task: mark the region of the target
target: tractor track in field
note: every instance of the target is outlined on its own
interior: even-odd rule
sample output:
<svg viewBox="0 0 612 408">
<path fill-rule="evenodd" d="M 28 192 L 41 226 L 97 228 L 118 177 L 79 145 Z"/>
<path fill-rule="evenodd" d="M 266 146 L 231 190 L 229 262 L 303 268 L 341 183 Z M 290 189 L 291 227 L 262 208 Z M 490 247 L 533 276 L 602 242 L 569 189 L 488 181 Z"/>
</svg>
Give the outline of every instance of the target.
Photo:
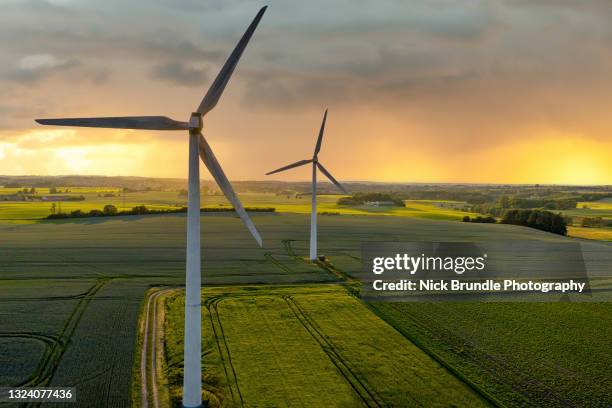
<svg viewBox="0 0 612 408">
<path fill-rule="evenodd" d="M 314 321 L 293 298 L 291 295 L 281 295 L 300 323 L 319 344 L 321 348 L 326 354 L 358 396 L 364 405 L 369 408 L 375 407 L 379 408 L 388 406 L 381 397 L 368 387 L 351 368 L 347 361 L 342 357 L 337 348 L 322 332 L 317 326 Z"/>
<path fill-rule="evenodd" d="M 15 337 L 36 339 L 45 343 L 45 350 L 37 368 L 26 380 L 13 386 L 18 387 L 27 387 L 48 386 L 51 382 L 59 364 L 84 313 L 87 309 L 91 301 L 96 295 L 112 278 L 101 278 L 85 293 L 64 299 L 53 299 L 56 300 L 74 300 L 79 299 L 79 301 L 66 321 L 59 335 L 55 336 L 44 335 L 39 333 L 2 333 L 0 337 Z M 25 403 L 23 407 L 37 407 L 42 406 L 40 402 Z"/>
<path fill-rule="evenodd" d="M 460 372 L 423 344 L 412 336 L 410 336 L 398 329 L 379 314 L 375 308 L 366 303 L 366 306 L 376 314 L 383 321 L 393 327 L 406 339 L 422 351 L 444 367 L 456 378 L 465 384 L 483 398 L 494 406 L 503 406 L 500 402 L 479 386 L 470 380 Z M 359 281 L 347 274 L 330 263 L 317 260 L 315 264 L 320 268 L 335 276 L 348 288 L 355 284 L 359 284 Z M 296 254 L 292 247 L 293 240 L 283 240 L 282 244 L 287 254 L 302 262 L 310 262 Z M 291 301 L 300 309 L 299 305 L 292 299 L 290 295 L 283 296 L 288 303 Z M 428 330 L 422 323 L 413 319 L 413 322 L 419 326 L 423 330 Z M 308 316 L 304 313 L 307 324 L 312 324 L 313 330 L 317 330 L 313 323 L 308 322 Z M 324 341 L 328 340 L 320 333 L 318 333 Z M 348 382 L 353 386 L 349 378 L 346 377 Z M 329 356 L 332 360 L 336 364 L 333 357 Z M 414 401 L 417 406 L 419 401 Z M 325 347 L 321 345 L 323 349 L 327 351 Z M 309 328 L 304 324 L 307 330 Z M 298 313 L 296 316 L 299 319 Z M 318 341 L 317 337 L 313 336 Z M 309 330 L 312 335 L 313 333 Z"/>
<path fill-rule="evenodd" d="M 0 333 L 0 338 L 7 338 L 28 339 L 41 342 L 44 346 L 43 354 L 34 372 L 30 376 L 20 383 L 15 385 L 17 387 L 32 383 L 41 373 L 45 363 L 51 354 L 52 349 L 60 344 L 57 337 L 38 333 L 20 332 L 6 332 L 4 333 Z"/>
<path fill-rule="evenodd" d="M 213 330 L 213 331 L 225 374 L 228 381 L 228 385 L 233 403 L 236 406 L 244 407 L 244 401 L 238 382 L 236 371 L 232 363 L 230 350 L 226 340 L 224 331 L 220 316 L 218 312 L 218 303 L 226 297 L 222 295 L 206 299 L 205 304 L 209 312 L 209 316 Z"/>
<path fill-rule="evenodd" d="M 85 311 L 96 294 L 108 283 L 109 279 L 100 279 L 81 297 L 77 305 L 65 323 L 63 328 L 50 350 L 41 363 L 40 368 L 30 381 L 18 385 L 20 386 L 36 386 L 49 384 L 70 341 Z"/>
<path fill-rule="evenodd" d="M 293 240 L 281 240 L 282 244 L 284 248 L 288 255 L 292 257 L 296 260 L 307 264 L 311 264 L 318 267 L 328 273 L 334 276 L 338 281 L 348 285 L 357 283 L 358 281 L 354 278 L 347 274 L 343 271 L 337 268 L 329 262 L 325 261 L 317 260 L 313 262 L 303 257 L 298 256 L 293 249 L 292 244 Z"/>
<path fill-rule="evenodd" d="M 141 380 L 141 407 L 146 408 L 149 406 L 149 386 L 152 394 L 152 404 L 155 408 L 159 408 L 159 394 L 157 380 L 157 308 L 159 296 L 175 289 L 174 287 L 168 289 L 158 290 L 148 294 L 145 309 L 145 320 L 143 334 L 143 340 L 141 348 L 140 368 Z M 149 369 L 149 376 L 146 374 Z"/>
<path fill-rule="evenodd" d="M 449 363 L 437 353 L 426 346 L 418 339 L 401 328 L 383 318 L 383 315 L 374 305 L 365 303 L 367 307 L 382 320 L 394 329 L 419 349 L 447 370 L 448 372 L 475 392 L 494 407 L 502 407 L 506 406 L 503 404 L 477 384 L 470 380 L 451 364 Z M 411 318 L 412 322 L 423 332 L 428 332 L 429 330 L 423 323 Z M 528 405 L 528 400 L 523 402 Z"/>
</svg>

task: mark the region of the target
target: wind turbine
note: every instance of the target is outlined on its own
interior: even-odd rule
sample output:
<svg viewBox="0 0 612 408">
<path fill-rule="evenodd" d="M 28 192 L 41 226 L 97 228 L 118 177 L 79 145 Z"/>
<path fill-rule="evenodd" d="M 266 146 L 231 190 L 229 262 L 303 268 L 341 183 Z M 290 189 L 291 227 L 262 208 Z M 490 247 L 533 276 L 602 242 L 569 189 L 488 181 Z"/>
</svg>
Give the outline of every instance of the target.
<svg viewBox="0 0 612 408">
<path fill-rule="evenodd" d="M 35 119 L 39 123 L 45 125 L 71 126 L 124 129 L 161 130 L 169 131 L 176 130 L 188 130 L 189 138 L 188 208 L 187 221 L 186 282 L 184 357 L 183 407 L 200 407 L 202 403 L 201 394 L 201 278 L 200 249 L 200 196 L 199 155 L 217 183 L 259 245 L 262 245 L 261 237 L 238 198 L 216 158 L 211 148 L 202 134 L 203 122 L 201 118 L 216 106 L 242 54 L 268 6 L 264 6 L 258 13 L 228 58 L 195 112 L 191 113 L 189 122 L 181 122 L 162 116 L 112 117 L 45 119 Z"/>
<path fill-rule="evenodd" d="M 313 261 L 317 259 L 317 202 L 316 198 L 317 190 L 317 168 L 337 187 L 345 194 L 350 194 L 330 173 L 318 160 L 318 153 L 320 152 L 323 135 L 327 117 L 328 111 L 326 108 L 323 118 L 317 141 L 313 155 L 311 159 L 302 160 L 288 165 L 267 173 L 265 175 L 269 175 L 277 173 L 290 169 L 312 163 L 312 191 L 311 222 L 310 245 L 310 260 Z"/>
</svg>

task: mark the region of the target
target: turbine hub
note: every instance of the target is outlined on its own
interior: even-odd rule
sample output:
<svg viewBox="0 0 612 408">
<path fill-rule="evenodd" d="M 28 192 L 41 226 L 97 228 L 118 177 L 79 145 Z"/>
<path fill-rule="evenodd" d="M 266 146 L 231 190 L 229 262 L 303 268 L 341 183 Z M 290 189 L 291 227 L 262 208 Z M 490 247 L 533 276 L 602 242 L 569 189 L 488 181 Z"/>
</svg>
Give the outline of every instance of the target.
<svg viewBox="0 0 612 408">
<path fill-rule="evenodd" d="M 202 120 L 202 116 L 200 113 L 196 112 L 192 112 L 188 125 L 189 130 L 192 131 L 196 131 L 198 132 L 202 130 L 203 126 Z"/>
</svg>

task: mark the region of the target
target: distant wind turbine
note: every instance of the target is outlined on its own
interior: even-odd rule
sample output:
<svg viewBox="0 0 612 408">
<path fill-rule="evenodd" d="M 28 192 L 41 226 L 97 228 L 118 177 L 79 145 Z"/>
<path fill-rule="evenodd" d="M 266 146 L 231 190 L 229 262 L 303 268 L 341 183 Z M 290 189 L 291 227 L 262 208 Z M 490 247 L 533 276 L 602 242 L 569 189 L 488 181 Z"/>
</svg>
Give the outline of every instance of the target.
<svg viewBox="0 0 612 408">
<path fill-rule="evenodd" d="M 39 124 L 49 125 L 125 129 L 160 130 L 189 130 L 189 160 L 187 231 L 185 321 L 184 344 L 184 362 L 183 407 L 200 407 L 202 403 L 201 392 L 201 292 L 200 235 L 200 196 L 199 155 L 219 186 L 259 245 L 262 246 L 262 239 L 235 193 L 213 152 L 202 133 L 203 124 L 202 117 L 216 106 L 242 54 L 268 6 L 260 10 L 229 57 L 207 92 L 196 111 L 192 113 L 189 122 L 181 122 L 162 116 L 116 117 L 41 119 L 35 119 Z"/>
<path fill-rule="evenodd" d="M 310 245 L 310 260 L 315 261 L 317 258 L 317 202 L 316 198 L 317 192 L 317 168 L 336 186 L 345 194 L 350 194 L 330 173 L 318 160 L 318 154 L 320 151 L 325 126 L 328 112 L 326 108 L 324 115 L 317 141 L 313 156 L 311 159 L 302 160 L 277 169 L 265 174 L 269 175 L 281 172 L 290 169 L 312 163 L 312 195 L 311 222 Z"/>
</svg>

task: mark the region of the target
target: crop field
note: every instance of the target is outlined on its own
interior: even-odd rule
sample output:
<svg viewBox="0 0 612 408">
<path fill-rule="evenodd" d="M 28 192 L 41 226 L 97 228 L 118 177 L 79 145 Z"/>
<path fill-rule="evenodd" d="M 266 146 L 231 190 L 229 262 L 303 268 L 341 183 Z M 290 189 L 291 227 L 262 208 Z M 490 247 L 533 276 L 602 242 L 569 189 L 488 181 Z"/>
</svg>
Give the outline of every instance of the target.
<svg viewBox="0 0 612 408">
<path fill-rule="evenodd" d="M 0 357 L 11 364 L 0 364 L 0 386 L 26 384 L 76 385 L 78 402 L 75 406 L 129 406 L 132 396 L 133 371 L 136 358 L 138 323 L 147 290 L 152 287 L 181 286 L 184 278 L 185 217 L 181 214 L 80 219 L 26 224 L 0 223 Z M 309 219 L 308 214 L 254 214 L 254 221 L 264 238 L 264 248 L 258 248 L 237 218 L 231 214 L 202 215 L 203 281 L 206 285 L 235 286 L 258 284 L 288 286 L 300 306 L 325 334 L 359 379 L 368 378 L 367 386 L 355 395 L 374 389 L 386 402 L 422 393 L 429 395 L 412 379 L 411 394 L 391 395 L 398 385 L 380 383 L 385 379 L 364 369 L 369 352 L 374 353 L 369 361 L 386 360 L 373 349 L 362 355 L 357 333 L 343 339 L 346 322 L 371 334 L 364 325 L 373 325 L 376 331 L 389 329 L 360 303 L 344 293 L 332 296 L 338 303 L 318 291 L 319 286 L 335 285 L 360 269 L 360 242 L 391 241 L 434 241 L 530 239 L 556 241 L 570 239 L 523 227 L 467 223 L 406 217 L 341 215 L 319 217 L 320 251 L 332 261 L 325 267 L 304 261 L 308 249 Z M 577 309 L 563 321 L 568 338 L 580 339 L 580 345 L 561 342 L 556 333 L 544 330 L 532 341 L 531 352 L 551 342 L 558 342 L 558 352 L 573 353 L 577 347 L 598 348 L 601 338 L 593 331 L 600 327 L 592 318 L 577 318 L 578 309 L 597 314 L 601 323 L 610 318 L 610 309 L 596 309 L 595 305 L 568 305 Z M 272 321 L 295 314 L 282 297 L 266 295 L 254 300 L 256 308 L 252 310 L 238 300 L 217 305 L 218 310 L 229 314 L 242 324 L 247 324 L 241 317 L 260 312 Z M 529 326 L 531 319 L 558 319 L 557 311 L 526 304 L 518 314 L 513 308 L 497 310 L 498 319 L 513 321 L 514 327 Z M 445 357 L 439 361 L 432 357 L 441 368 L 449 361 L 459 368 L 452 375 L 460 380 L 462 375 L 478 386 L 491 368 L 477 359 L 468 364 Z M 553 374 L 539 371 L 537 367 L 532 369 L 539 379 L 569 401 L 582 401 L 576 383 L 590 389 L 585 378 L 565 388 L 549 385 Z M 282 341 L 299 343 L 307 339 L 320 364 L 328 368 L 331 360 L 327 353 L 321 354 L 320 338 L 302 327 L 297 335 Z M 610 365 L 609 356 L 592 353 L 582 356 L 591 363 L 588 373 L 602 384 L 610 380 L 608 371 L 599 372 L 603 364 Z M 521 347 L 522 336 L 510 336 L 505 326 L 491 325 L 487 332 L 492 339 L 498 331 L 505 334 L 506 348 Z M 357 384 L 343 379 L 342 369 L 326 370 L 330 383 Z M 235 323 L 228 341 L 248 341 Z M 249 355 L 243 355 L 241 370 L 236 376 L 250 376 Z M 466 324 L 479 325 L 481 312 L 465 313 Z M 406 330 L 404 340 L 388 335 L 390 341 L 406 341 L 422 348 Z M 521 360 L 521 376 L 529 369 L 529 359 L 523 354 L 516 354 Z M 513 401 L 508 387 L 497 386 L 504 401 Z M 569 359 L 562 369 L 580 371 L 574 360 Z M 419 366 L 406 363 L 402 368 L 414 374 Z M 181 369 L 176 353 L 169 371 Z M 397 316 L 378 314 L 394 326 Z M 253 330 L 262 330 L 263 322 L 252 321 Z M 246 387 L 245 394 L 254 395 L 262 390 Z M 208 368 L 221 367 L 210 356 Z M 440 341 L 441 347 L 453 348 L 455 343 Z M 507 365 L 516 363 L 502 350 Z M 275 375 L 257 367 L 257 375 Z M 389 362 L 380 370 L 396 370 Z M 428 355 L 433 346 L 427 345 L 424 352 Z M 447 375 L 452 369 L 437 369 Z M 306 285 L 304 293 L 295 285 Z M 343 311 L 336 320 L 334 310 Z"/>
<path fill-rule="evenodd" d="M 568 226 L 568 236 L 586 239 L 605 241 L 612 241 L 612 228 L 605 228 L 583 227 L 578 227 Z"/>
<path fill-rule="evenodd" d="M 576 209 L 568 210 L 564 210 L 563 213 L 568 216 L 591 217 L 600 217 L 604 219 L 612 219 L 612 202 L 608 198 L 603 200 L 596 201 L 590 202 L 579 202 L 576 207 Z"/>
<path fill-rule="evenodd" d="M 612 376 L 609 370 L 612 359 L 609 352 L 612 335 L 612 303 L 543 303 L 531 304 L 509 303 L 449 303 L 439 304 L 377 303 L 372 305 L 376 313 L 410 339 L 471 380 L 503 405 L 512 406 L 542 406 L 609 407 L 612 403 Z"/>
<path fill-rule="evenodd" d="M 335 285 L 305 286 L 214 288 L 205 291 L 202 301 L 205 306 L 203 315 L 204 345 L 203 360 L 206 395 L 210 407 L 227 406 L 365 406 L 369 407 L 392 406 L 447 406 L 447 401 L 454 401 L 457 405 L 475 407 L 488 405 L 483 398 L 371 312 L 363 303 L 348 294 L 345 288 Z M 176 367 L 182 359 L 182 336 L 184 292 L 178 292 L 166 300 L 165 352 L 167 364 L 161 372 L 169 372 L 171 401 L 162 401 L 162 405 L 180 406 L 181 374 Z"/>
<path fill-rule="evenodd" d="M 0 353 L 2 357 L 0 367 L 0 384 L 39 384 L 48 380 L 45 360 L 53 365 L 57 353 L 61 348 L 61 342 L 65 329 L 64 324 L 68 322 L 81 299 L 95 286 L 95 280 L 58 280 L 3 280 L 0 287 L 0 319 L 2 323 L 0 335 Z"/>
<path fill-rule="evenodd" d="M 115 281 L 111 278 L 87 279 L 0 279 L 0 338 L 2 363 L 0 367 L 0 385 L 5 386 L 66 386 L 77 387 L 79 406 L 121 406 L 129 403 L 129 396 L 134 347 L 136 333 L 133 329 L 139 316 L 140 300 L 148 285 L 146 281 Z M 92 349 L 97 353 L 92 356 Z"/>
</svg>

